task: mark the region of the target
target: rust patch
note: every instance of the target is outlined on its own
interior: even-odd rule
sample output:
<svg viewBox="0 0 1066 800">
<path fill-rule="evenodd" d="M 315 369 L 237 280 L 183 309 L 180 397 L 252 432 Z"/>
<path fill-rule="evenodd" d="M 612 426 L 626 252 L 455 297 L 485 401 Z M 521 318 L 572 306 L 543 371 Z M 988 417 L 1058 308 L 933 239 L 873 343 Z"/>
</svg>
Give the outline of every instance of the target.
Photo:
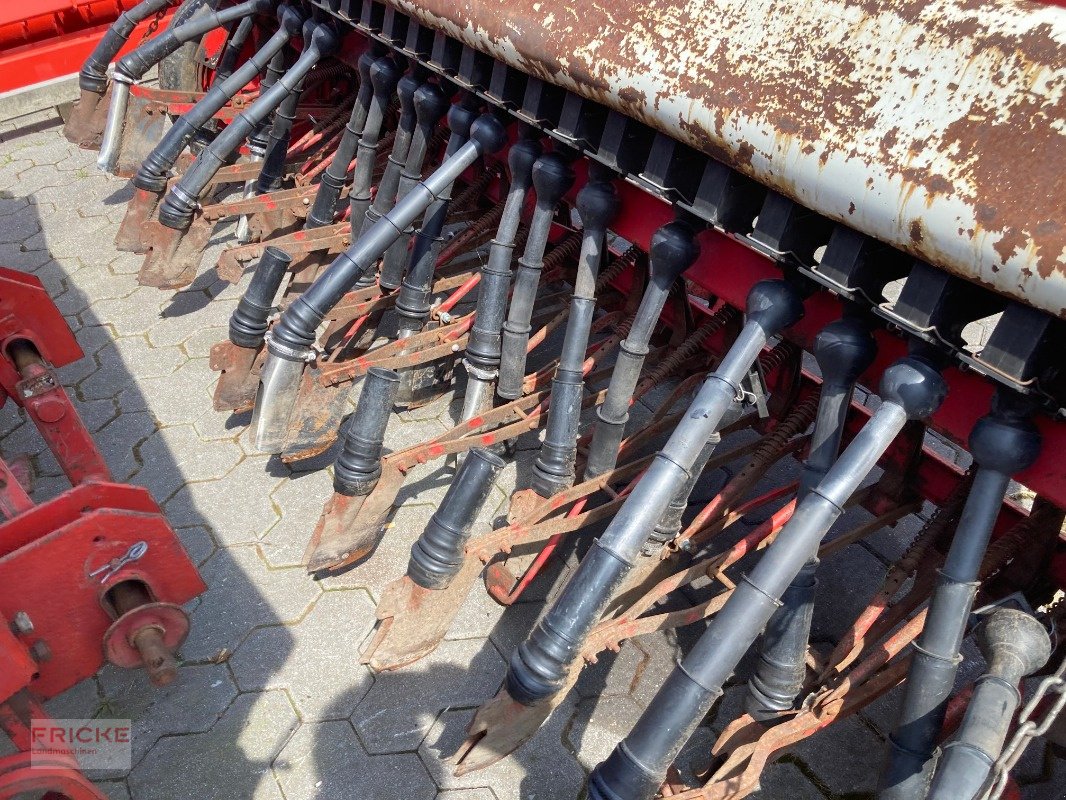
<svg viewBox="0 0 1066 800">
<path fill-rule="evenodd" d="M 911 223 L 914 203 L 923 201 L 921 256 L 974 281 L 1006 252 L 1015 272 L 1032 266 L 1042 278 L 1066 271 L 1060 262 L 1066 243 L 1066 193 L 1060 185 L 1066 169 L 1063 96 L 1066 91 L 1066 20 L 1056 8 L 1010 0 L 829 0 L 821 4 L 706 0 L 698 17 L 680 0 L 601 0 L 569 5 L 550 0 L 513 0 L 505 6 L 485 0 L 387 0 L 423 22 L 531 73 L 637 118 L 835 219 L 861 218 L 864 232 L 919 254 Z M 827 187 L 845 171 L 871 191 L 870 211 L 858 199 L 854 208 Z M 1057 313 L 1060 298 L 1022 291 L 1012 276 L 997 278 L 997 288 Z M 959 247 L 956 229 L 976 227 L 972 246 Z M 897 198 L 895 210 L 884 206 L 888 197 Z"/>
<path fill-rule="evenodd" d="M 912 241 L 917 244 L 919 244 L 924 240 L 922 225 L 919 220 L 913 220 L 910 225 L 909 234 Z"/>
<path fill-rule="evenodd" d="M 1017 252 L 1032 248 L 1037 273 L 1044 278 L 1066 270 L 1060 259 L 1066 247 L 1066 229 L 1059 220 L 1066 217 L 1066 194 L 1063 177 L 1066 173 L 1066 133 L 1055 130 L 1050 120 L 1066 118 L 1066 100 L 1061 99 L 1055 107 L 1049 107 L 1030 96 L 1020 96 L 1007 109 L 996 109 L 987 104 L 975 102 L 967 115 L 947 127 L 944 143 L 957 147 L 965 166 L 962 172 L 978 197 L 995 198 L 995 206 L 979 204 L 976 210 L 977 221 L 985 230 L 1002 234 L 994 246 L 1004 264 Z M 1024 136 L 1025 147 L 1018 147 L 1018 136 Z"/>
</svg>

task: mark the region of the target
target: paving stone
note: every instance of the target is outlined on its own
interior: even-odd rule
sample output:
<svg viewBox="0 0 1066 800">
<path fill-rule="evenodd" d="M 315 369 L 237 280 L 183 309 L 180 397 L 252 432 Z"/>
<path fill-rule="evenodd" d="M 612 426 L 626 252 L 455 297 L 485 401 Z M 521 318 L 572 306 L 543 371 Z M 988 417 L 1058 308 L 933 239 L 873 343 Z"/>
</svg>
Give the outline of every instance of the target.
<svg viewBox="0 0 1066 800">
<path fill-rule="evenodd" d="M 85 220 L 78 225 L 52 227 L 35 235 L 24 241 L 24 246 L 30 249 L 47 249 L 55 259 L 72 267 L 76 264 L 76 260 L 85 253 L 87 242 L 101 242 L 113 237 L 114 233 L 106 219 Z"/>
<path fill-rule="evenodd" d="M 233 469 L 243 458 L 243 454 L 235 444 L 228 442 L 202 442 L 191 425 L 178 425 L 160 429 L 138 446 L 138 458 L 143 466 L 132 477 L 132 482 L 147 488 L 162 501 L 169 497 L 186 483 L 197 481 L 218 481 Z M 212 487 L 219 485 L 212 482 Z"/>
<path fill-rule="evenodd" d="M 20 212 L 33 205 L 32 198 L 19 196 L 7 196 L 3 193 L 0 193 L 0 217 L 7 216 Z"/>
<path fill-rule="evenodd" d="M 796 764 L 782 761 L 768 765 L 760 777 L 760 790 L 752 795 L 753 800 L 777 800 L 782 797 L 791 800 L 825 800 L 830 796 L 822 792 L 801 770 Z"/>
<path fill-rule="evenodd" d="M 71 400 L 82 422 L 91 433 L 96 433 L 116 417 L 117 413 L 116 405 L 112 399 L 91 400 L 83 400 L 71 395 Z M 68 389 L 68 396 L 72 394 Z"/>
<path fill-rule="evenodd" d="M 69 318 L 76 317 L 86 311 L 89 307 L 90 301 L 86 294 L 79 289 L 74 288 L 67 290 L 60 294 L 52 294 L 52 300 L 55 305 L 64 316 Z"/>
<path fill-rule="evenodd" d="M 4 437 L 3 450 L 9 456 L 20 454 L 25 454 L 29 456 L 35 456 L 39 454 L 47 447 L 33 423 L 27 419 L 20 425 L 16 426 Z"/>
<path fill-rule="evenodd" d="M 200 604 L 191 614 L 192 628 L 189 638 L 180 650 L 185 661 L 201 662 L 231 655 L 249 631 L 258 626 L 294 623 L 303 616 L 321 590 L 300 570 L 269 570 L 251 547 L 234 547 L 217 551 L 201 569 L 201 575 L 209 587 Z"/>
<path fill-rule="evenodd" d="M 95 438 L 96 443 L 111 471 L 114 479 L 118 481 L 126 481 L 141 467 L 136 448 L 156 432 L 157 428 L 155 420 L 148 413 L 142 412 L 126 411 L 119 414 L 102 428 Z"/>
<path fill-rule="evenodd" d="M 157 687 L 152 684 L 143 670 L 124 670 L 109 666 L 100 671 L 99 678 L 106 705 L 107 717 L 132 720 L 132 762 L 135 766 L 161 737 L 207 731 L 213 726 L 237 695 L 237 689 L 225 664 L 185 665 L 179 669 L 177 679 L 167 687 Z"/>
<path fill-rule="evenodd" d="M 459 777 L 453 776 L 451 766 L 443 760 L 454 754 L 466 737 L 474 710 L 453 710 L 442 713 L 419 748 L 419 755 L 440 789 L 478 788 L 490 786 L 498 798 L 521 798 L 525 800 L 574 800 L 585 783 L 585 773 L 562 741 L 563 730 L 574 712 L 573 701 L 568 699 L 561 704 L 533 737 L 509 756 L 484 769 Z"/>
<path fill-rule="evenodd" d="M 176 528 L 176 532 L 191 560 L 197 565 L 201 565 L 215 553 L 218 547 L 206 525 L 197 525 L 192 527 Z"/>
<path fill-rule="evenodd" d="M 342 720 L 317 724 L 304 724 L 296 733 L 274 763 L 274 772 L 288 800 L 331 800 L 404 798 L 408 800 L 429 800 L 435 797 L 437 789 L 414 753 L 370 757 L 361 747 L 350 725 Z"/>
<path fill-rule="evenodd" d="M 4 152 L 0 157 L 0 190 L 4 190 L 13 195 L 22 195 L 26 194 L 19 182 L 19 173 L 23 172 L 33 166 L 32 162 L 19 158 Z"/>
<path fill-rule="evenodd" d="M 294 625 L 258 628 L 245 640 L 229 662 L 241 691 L 286 688 L 303 722 L 331 719 L 346 720 L 370 688 L 373 680 L 370 670 L 358 663 L 359 646 L 373 627 L 374 607 L 366 593 L 358 590 L 324 592 L 303 619 Z"/>
<path fill-rule="evenodd" d="M 32 490 L 30 494 L 33 501 L 38 504 L 45 502 L 56 497 L 70 488 L 70 482 L 64 477 L 43 477 L 35 480 Z"/>
<path fill-rule="evenodd" d="M 40 233 L 41 229 L 38 211 L 35 206 L 27 204 L 24 208 L 0 218 L 0 242 L 20 243 Z"/>
<path fill-rule="evenodd" d="M 215 301 L 202 292 L 184 292 L 177 295 L 170 302 L 165 304 L 161 316 L 151 328 L 149 338 L 153 346 L 179 345 L 200 334 L 205 328 L 212 327 L 218 328 L 226 325 L 237 302 Z"/>
<path fill-rule="evenodd" d="M 146 334 L 159 320 L 159 314 L 162 301 L 160 291 L 152 287 L 140 287 L 127 297 L 106 299 L 93 303 L 93 309 L 102 323 L 111 325 L 119 336 L 130 336 Z"/>
<path fill-rule="evenodd" d="M 586 664 L 575 688 L 580 697 L 594 697 L 602 694 L 611 695 L 630 695 L 643 705 L 648 703 L 671 672 L 678 658 L 682 655 L 674 632 L 651 633 L 624 642 L 617 654 L 606 651 L 601 654 L 596 664 Z"/>
<path fill-rule="evenodd" d="M 101 716 L 106 707 L 95 677 L 81 682 L 62 693 L 48 700 L 43 706 L 54 719 L 89 719 Z"/>
<path fill-rule="evenodd" d="M 333 493 L 332 478 L 326 470 L 316 472 L 298 473 L 278 485 L 271 496 L 274 505 L 280 514 L 280 518 L 260 541 L 260 550 L 264 558 L 272 567 L 299 566 L 304 563 L 304 551 L 321 513 L 324 504 Z"/>
<path fill-rule="evenodd" d="M 0 243 L 0 263 L 10 268 L 19 270 L 29 274 L 34 274 L 47 265 L 53 263 L 52 255 L 45 249 L 37 249 L 25 247 L 23 243 Z"/>
<path fill-rule="evenodd" d="M 62 295 L 69 288 L 68 279 L 69 271 L 64 265 L 53 259 L 49 258 L 34 269 L 32 274 L 38 278 L 51 297 L 55 298 Z M 79 309 L 65 312 L 61 306 L 60 312 L 75 314 Z"/>
<path fill-rule="evenodd" d="M 282 800 L 283 796 L 269 768 L 299 725 L 296 715 L 283 691 L 239 695 L 211 731 L 161 739 L 129 775 L 131 794 L 139 800 L 232 800 L 237 797 L 259 800 Z"/>
<path fill-rule="evenodd" d="M 510 609 L 496 602 L 483 587 L 483 581 L 479 579 L 474 584 L 458 612 L 446 638 L 451 639 L 486 639 L 499 626 L 504 615 Z"/>
<path fill-rule="evenodd" d="M 125 252 L 113 252 L 113 256 L 108 263 L 108 270 L 112 273 L 118 275 L 137 275 L 140 271 L 145 260 L 145 255 Z M 153 289 L 151 291 L 158 294 L 159 290 Z"/>
<path fill-rule="evenodd" d="M 107 781 L 105 782 L 97 781 L 96 786 L 103 791 L 110 800 L 130 800 L 131 796 L 127 785 L 125 781 Z"/>
<path fill-rule="evenodd" d="M 32 161 L 35 165 L 53 167 L 67 156 L 68 150 L 63 139 L 47 135 L 39 134 L 14 149 L 14 153 L 21 159 Z"/>
<path fill-rule="evenodd" d="M 864 548 L 858 545 L 851 545 L 821 561 L 817 572 L 818 584 L 818 598 L 824 602 L 816 602 L 812 621 L 811 636 L 814 642 L 836 642 L 852 625 L 880 585 L 885 573 L 885 566 Z"/>
<path fill-rule="evenodd" d="M 166 505 L 167 516 L 176 524 L 193 525 L 208 519 L 213 536 L 223 546 L 254 543 L 277 522 L 278 515 L 269 499 L 270 492 L 283 480 L 272 475 L 264 468 L 269 459 L 264 456 L 254 458 L 246 457 L 223 477 L 190 483 L 183 487 Z M 225 451 L 235 460 L 239 455 L 238 447 L 231 442 L 200 442 L 201 447 Z"/>
<path fill-rule="evenodd" d="M 644 708 L 641 704 L 626 695 L 605 695 L 598 697 L 590 697 L 580 702 L 564 733 L 566 745 L 577 755 L 578 761 L 586 770 L 590 770 L 607 758 L 618 743 L 631 729 L 634 721 L 639 717 Z"/>
<path fill-rule="evenodd" d="M 152 347 L 143 336 L 131 336 L 117 339 L 97 352 L 97 358 L 102 368 L 81 386 L 84 396 L 114 396 L 118 394 L 117 388 L 123 388 L 131 382 L 130 378 L 140 379 L 161 377 L 170 375 L 189 359 L 178 347 Z M 106 389 L 112 387 L 109 395 Z"/>
<path fill-rule="evenodd" d="M 70 286 L 86 294 L 94 304 L 107 300 L 112 300 L 126 298 L 136 292 L 139 286 L 134 275 L 115 275 L 108 270 L 106 264 L 94 263 L 90 266 L 83 266 L 67 275 L 67 281 Z"/>
<path fill-rule="evenodd" d="M 210 356 L 210 351 L 215 344 L 228 338 L 228 328 L 223 326 L 216 326 L 202 329 L 183 341 L 182 348 L 191 358 L 206 358 Z"/>
<path fill-rule="evenodd" d="M 202 439 L 207 440 L 237 440 L 247 428 L 251 419 L 251 411 L 234 414 L 228 411 L 216 412 L 213 408 L 209 408 L 195 421 L 194 426 Z M 242 448 L 242 452 L 249 452 Z"/>
<path fill-rule="evenodd" d="M 835 797 L 845 793 L 875 792 L 877 785 L 877 780 L 886 743 L 856 716 L 835 723 L 832 735 L 816 734 L 803 740 L 791 749 L 792 754 L 817 776 L 823 787 Z"/>
<path fill-rule="evenodd" d="M 421 443 L 444 432 L 447 428 L 436 419 L 430 419 L 407 422 L 396 424 L 397 420 L 391 420 L 386 432 L 385 443 L 386 451 L 395 452 Z"/>
<path fill-rule="evenodd" d="M 433 653 L 401 671 L 380 674 L 352 717 L 352 721 L 364 746 L 372 754 L 404 752 L 417 748 L 441 712 L 451 708 L 476 706 L 493 695 L 503 679 L 505 668 L 504 662 L 487 640 L 444 641 Z"/>
<path fill-rule="evenodd" d="M 498 800 L 498 796 L 488 788 L 483 787 L 475 789 L 443 791 L 437 794 L 435 800 Z"/>
<path fill-rule="evenodd" d="M 183 364 L 172 374 L 162 377 L 145 379 L 138 382 L 138 388 L 152 412 L 163 425 L 192 424 L 203 412 L 204 407 L 208 407 L 211 401 L 210 384 L 215 379 L 205 359 L 191 359 Z"/>
</svg>

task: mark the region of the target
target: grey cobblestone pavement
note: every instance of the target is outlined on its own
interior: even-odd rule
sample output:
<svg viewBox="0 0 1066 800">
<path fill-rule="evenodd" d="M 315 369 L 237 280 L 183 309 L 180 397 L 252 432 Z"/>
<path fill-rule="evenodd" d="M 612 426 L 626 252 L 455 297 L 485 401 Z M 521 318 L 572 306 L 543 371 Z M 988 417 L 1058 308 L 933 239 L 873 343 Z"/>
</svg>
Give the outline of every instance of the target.
<svg viewBox="0 0 1066 800">
<path fill-rule="evenodd" d="M 142 256 L 117 253 L 111 243 L 131 193 L 126 183 L 98 172 L 94 156 L 65 142 L 54 114 L 44 113 L 0 128 L 0 264 L 35 274 L 48 286 L 85 350 L 85 358 L 60 373 L 117 477 L 149 488 L 163 507 L 210 588 L 191 608 L 193 631 L 181 654 L 185 664 L 176 684 L 156 691 L 141 674 L 107 668 L 50 704 L 56 715 L 131 717 L 135 724 L 132 771 L 103 783 L 111 797 L 144 800 L 401 798 L 405 800 L 492 800 L 574 798 L 589 768 L 604 757 L 631 724 L 695 633 L 642 636 L 587 670 L 574 690 L 530 744 L 488 769 L 456 779 L 441 761 L 458 747 L 474 709 L 497 691 L 511 649 L 531 626 L 541 605 L 527 601 L 504 611 L 477 585 L 446 641 L 428 658 L 400 672 L 376 675 L 358 662 L 358 648 L 372 628 L 375 603 L 386 583 L 404 572 L 408 549 L 447 485 L 432 468 L 416 471 L 401 494 L 402 504 L 375 559 L 340 575 L 316 582 L 299 565 L 304 546 L 331 485 L 328 470 L 297 472 L 254 452 L 243 429 L 248 420 L 211 411 L 210 345 L 226 336 L 225 324 L 242 288 L 219 281 L 210 267 L 230 233 L 217 231 L 194 286 L 175 294 L 137 286 L 136 275 Z M 802 744 L 766 772 L 759 798 L 860 798 L 872 791 L 893 696 L 861 715 Z M 915 518 L 825 560 L 814 644 L 827 647 L 846 626 L 921 520 Z M 0 415 L 4 454 L 29 452 L 37 470 L 36 499 L 51 497 L 65 487 L 60 470 L 10 405 Z M 446 400 L 390 424 L 388 448 L 419 441 L 450 422 Z M 741 688 L 733 686 L 681 757 L 686 769 L 706 763 L 713 737 L 739 708 Z M 506 469 L 477 529 L 506 510 L 506 498 L 533 454 L 525 448 L 518 468 Z M 726 477 L 721 470 L 701 483 L 704 500 Z M 776 470 L 768 480 L 780 486 L 795 464 Z M 526 601 L 545 596 L 546 587 L 536 584 Z M 1051 798 L 1034 787 L 1027 798 Z"/>
</svg>

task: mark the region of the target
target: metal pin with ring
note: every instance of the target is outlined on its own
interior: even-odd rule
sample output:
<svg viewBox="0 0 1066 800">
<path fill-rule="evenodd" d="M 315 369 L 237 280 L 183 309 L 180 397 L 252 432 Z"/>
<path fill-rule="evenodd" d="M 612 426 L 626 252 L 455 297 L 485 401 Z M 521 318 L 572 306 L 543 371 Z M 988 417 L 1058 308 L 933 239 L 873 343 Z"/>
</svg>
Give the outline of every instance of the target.
<svg viewBox="0 0 1066 800">
<path fill-rule="evenodd" d="M 137 560 L 143 557 L 146 553 L 148 549 L 148 544 L 144 541 L 139 541 L 130 546 L 126 553 L 120 557 L 113 559 L 103 566 L 89 573 L 89 577 L 95 577 L 103 572 L 103 576 L 99 579 L 102 585 L 109 580 L 120 570 L 129 563 Z"/>
</svg>

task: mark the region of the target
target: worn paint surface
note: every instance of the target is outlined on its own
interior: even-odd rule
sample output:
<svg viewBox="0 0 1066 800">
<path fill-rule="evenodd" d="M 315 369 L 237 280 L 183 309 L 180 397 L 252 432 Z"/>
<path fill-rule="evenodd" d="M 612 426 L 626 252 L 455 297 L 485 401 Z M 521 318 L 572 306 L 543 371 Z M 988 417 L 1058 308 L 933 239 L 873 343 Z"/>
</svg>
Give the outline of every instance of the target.
<svg viewBox="0 0 1066 800">
<path fill-rule="evenodd" d="M 576 4 L 542 0 L 388 0 L 420 20 L 525 71 L 612 106 L 727 163 L 817 211 L 965 277 L 1060 316 L 1066 316 L 1066 9 L 1029 3 L 982 0 L 824 0 L 818 3 L 771 0 L 600 0 Z"/>
</svg>

